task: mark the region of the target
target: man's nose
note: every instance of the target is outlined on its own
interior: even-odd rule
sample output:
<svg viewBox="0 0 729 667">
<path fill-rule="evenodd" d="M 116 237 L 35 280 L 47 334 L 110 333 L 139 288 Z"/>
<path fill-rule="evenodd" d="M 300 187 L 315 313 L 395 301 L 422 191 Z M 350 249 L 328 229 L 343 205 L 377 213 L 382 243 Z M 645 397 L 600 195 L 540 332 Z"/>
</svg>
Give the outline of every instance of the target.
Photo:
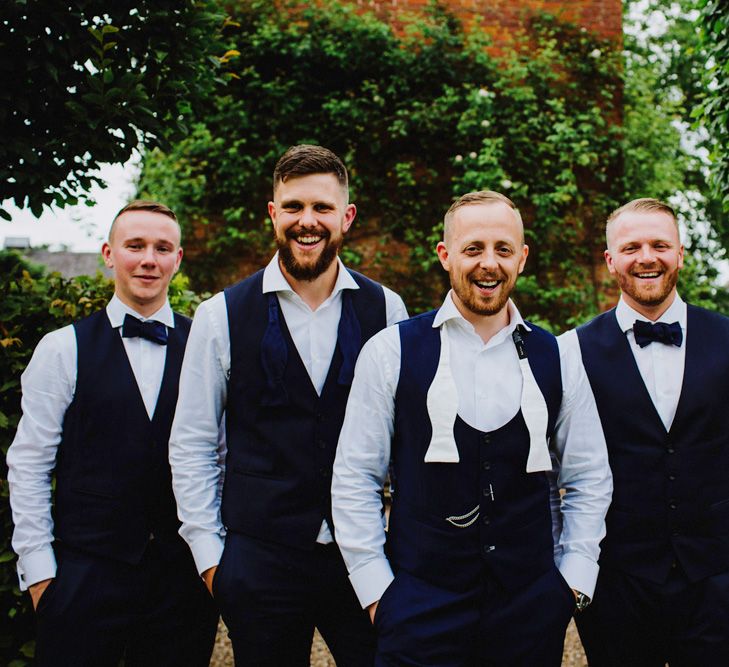
<svg viewBox="0 0 729 667">
<path fill-rule="evenodd" d="M 299 224 L 303 226 L 308 226 L 310 227 L 318 225 L 313 208 L 307 206 L 303 208 L 299 221 Z"/>
<path fill-rule="evenodd" d="M 149 246 L 144 248 L 142 259 L 142 264 L 156 264 L 157 260 L 155 250 L 153 246 Z"/>
<path fill-rule="evenodd" d="M 638 256 L 638 260 L 640 263 L 647 264 L 653 263 L 655 260 L 655 253 L 653 247 L 647 244 L 641 246 Z"/>
<path fill-rule="evenodd" d="M 496 253 L 491 249 L 486 248 L 481 255 L 479 262 L 480 267 L 484 269 L 492 269 L 497 267 L 498 265 Z"/>
</svg>

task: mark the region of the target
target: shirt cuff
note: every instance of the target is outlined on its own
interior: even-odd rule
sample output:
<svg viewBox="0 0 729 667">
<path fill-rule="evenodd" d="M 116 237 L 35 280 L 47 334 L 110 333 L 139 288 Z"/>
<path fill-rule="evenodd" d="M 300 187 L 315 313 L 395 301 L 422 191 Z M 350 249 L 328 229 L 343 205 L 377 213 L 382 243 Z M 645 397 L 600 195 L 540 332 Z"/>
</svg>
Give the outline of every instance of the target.
<svg viewBox="0 0 729 667">
<path fill-rule="evenodd" d="M 210 534 L 197 538 L 194 542 L 189 545 L 199 574 L 201 574 L 212 567 L 217 566 L 220 562 L 222 556 L 224 545 L 224 541 L 218 534 Z"/>
<path fill-rule="evenodd" d="M 383 594 L 394 578 L 390 565 L 386 558 L 382 557 L 371 561 L 350 574 L 349 578 L 361 605 L 363 609 L 375 602 L 379 601 Z"/>
<path fill-rule="evenodd" d="M 575 553 L 564 553 L 558 566 L 560 572 L 571 588 L 587 595 L 591 599 L 593 596 L 599 569 L 598 564 L 592 560 L 582 555 Z"/>
<path fill-rule="evenodd" d="M 27 590 L 29 586 L 44 580 L 56 577 L 57 566 L 55 555 L 51 546 L 25 555 L 18 560 L 17 569 L 19 581 L 19 587 L 21 591 Z"/>
</svg>

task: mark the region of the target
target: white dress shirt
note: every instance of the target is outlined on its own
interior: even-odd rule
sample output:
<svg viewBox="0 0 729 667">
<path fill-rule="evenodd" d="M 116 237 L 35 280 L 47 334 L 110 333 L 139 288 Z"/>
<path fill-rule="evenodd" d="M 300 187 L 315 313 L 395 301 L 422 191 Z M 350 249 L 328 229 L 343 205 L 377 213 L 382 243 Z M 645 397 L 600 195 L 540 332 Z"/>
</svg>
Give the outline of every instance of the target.
<svg viewBox="0 0 729 667">
<path fill-rule="evenodd" d="M 223 548 L 223 528 L 220 516 L 220 485 L 222 481 L 224 453 L 218 445 L 218 431 L 222 421 L 227 399 L 227 384 L 231 364 L 228 319 L 224 293 L 220 292 L 200 305 L 197 309 L 188 341 L 181 373 L 179 398 L 169 448 L 174 490 L 178 506 L 178 515 L 182 522 L 180 533 L 190 546 L 200 574 L 219 563 Z M 336 346 L 342 301 L 342 290 L 360 288 L 341 262 L 337 260 L 339 269 L 332 293 L 316 310 L 312 310 L 291 287 L 280 270 L 277 253 L 263 271 L 262 293 L 277 293 L 283 316 L 297 350 L 317 392 L 321 393 Z M 408 317 L 401 298 L 388 288 L 384 288 L 387 323 L 392 324 Z M 318 538 L 319 543 L 327 543 L 333 541 L 327 525 L 323 521 Z"/>
<path fill-rule="evenodd" d="M 629 306 L 621 296 L 616 308 L 615 313 L 618 324 L 627 337 L 639 371 L 653 403 L 667 431 L 670 430 L 676 411 L 683 383 L 687 330 L 687 305 L 677 294 L 672 304 L 655 322 L 673 323 L 678 322 L 684 335 L 681 346 L 669 345 L 655 342 L 642 348 L 636 343 L 633 331 L 633 325 L 636 320 L 652 322 Z M 575 330 L 570 330 L 558 338 L 561 344 L 570 349 L 572 354 L 578 355 L 582 365 L 579 339 Z"/>
<path fill-rule="evenodd" d="M 384 553 L 385 534 L 379 494 L 388 471 L 394 416 L 394 401 L 400 374 L 400 339 L 398 327 L 389 327 L 368 341 L 358 359 L 334 466 L 332 490 L 333 513 L 338 543 L 349 571 L 352 584 L 363 608 L 378 600 L 394 577 Z M 599 543 L 605 533 L 604 520 L 612 493 L 612 481 L 604 439 L 590 386 L 579 360 L 559 347 L 563 390 L 562 402 L 550 447 L 559 466 L 558 484 L 566 490 L 561 502 L 562 524 L 555 556 L 559 569 L 571 587 L 591 596 L 597 579 Z M 452 371 L 458 395 L 458 414 L 469 426 L 482 431 L 492 431 L 508 423 L 520 410 L 522 379 L 518 356 L 511 334 L 523 320 L 513 303 L 509 302 L 510 323 L 485 344 L 469 322 L 460 315 L 449 293 L 434 320 L 433 327 L 447 327 Z"/>
<path fill-rule="evenodd" d="M 53 535 L 53 521 L 51 515 L 51 474 L 55 467 L 57 450 L 62 437 L 63 420 L 75 394 L 77 375 L 77 342 L 73 326 L 69 325 L 44 336 L 36 348 L 30 362 L 21 376 L 22 398 L 22 416 L 13 442 L 7 454 L 10 500 L 15 528 L 11 545 L 19 556 L 18 569 L 21 591 L 34 583 L 56 576 L 56 562 L 52 547 Z M 163 376 L 167 347 L 141 338 L 122 338 L 123 343 L 148 414 L 153 416 Z M 105 309 L 112 327 L 120 330 L 127 313 L 143 320 L 157 320 L 169 327 L 175 327 L 173 314 L 168 302 L 149 318 L 144 318 L 125 304 L 115 294 Z"/>
</svg>

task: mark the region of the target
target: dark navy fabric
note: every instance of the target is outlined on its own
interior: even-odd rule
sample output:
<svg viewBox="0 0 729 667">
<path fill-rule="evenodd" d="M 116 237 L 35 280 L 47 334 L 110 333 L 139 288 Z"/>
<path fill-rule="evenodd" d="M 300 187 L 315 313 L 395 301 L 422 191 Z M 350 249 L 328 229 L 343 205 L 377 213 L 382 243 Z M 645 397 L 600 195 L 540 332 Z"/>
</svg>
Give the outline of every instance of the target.
<svg viewBox="0 0 729 667">
<path fill-rule="evenodd" d="M 350 271 L 360 289 L 343 291 L 338 341 L 321 396 L 317 394 L 288 330 L 276 296 L 262 293 L 263 271 L 225 290 L 231 349 L 231 365 L 226 412 L 226 434 L 228 449 L 222 504 L 222 522 L 230 530 L 298 548 L 313 548 L 323 519 L 332 525 L 330 496 L 331 472 L 350 387 L 354 359 L 365 342 L 387 324 L 383 287 L 357 273 Z"/>
<path fill-rule="evenodd" d="M 232 642 L 236 665 L 264 667 L 308 667 L 314 627 L 320 631 L 337 664 L 349 667 L 372 667 L 375 647 L 375 635 L 367 612 L 360 607 L 348 578 L 346 568 L 336 544 L 318 544 L 312 549 L 301 549 L 259 539 L 230 531 L 226 537 L 224 552 L 213 582 L 213 589 Z"/>
<path fill-rule="evenodd" d="M 170 551 L 160 541 L 152 540 L 139 563 L 131 564 L 77 550 L 62 544 L 56 545 L 57 574 L 41 597 L 36 613 L 37 626 L 36 649 L 34 664 L 38 667 L 117 667 L 123 657 L 125 667 L 208 667 L 217 630 L 218 612 L 214 602 L 197 573 L 189 551 Z"/>
<path fill-rule="evenodd" d="M 140 562 L 152 535 L 168 548 L 187 551 L 187 547 L 177 533 L 179 528 L 168 460 L 168 441 L 178 393 L 179 374 L 190 325 L 190 319 L 175 314 L 175 327 L 170 329 L 162 384 L 152 421 L 148 416 L 120 335 L 111 326 L 106 311 L 102 310 L 74 324 L 78 350 L 76 392 L 64 418 L 62 439 L 57 454 L 54 518 L 54 535 L 57 540 L 81 550 L 132 564 Z"/>
<path fill-rule="evenodd" d="M 488 433 L 480 432 L 457 417 L 454 429 L 460 463 L 423 463 L 432 431 L 427 409 L 427 393 L 436 371 L 440 350 L 439 330 L 432 327 L 434 312 L 400 323 L 401 351 L 401 370 L 395 400 L 395 418 L 392 459 L 396 490 L 390 516 L 387 551 L 394 570 L 403 569 L 420 578 L 454 590 L 471 590 L 485 571 L 509 590 L 521 587 L 554 566 L 548 479 L 544 472 L 527 474 L 525 470 L 529 447 L 529 434 L 520 410 L 507 425 Z M 525 336 L 525 345 L 532 370 L 547 403 L 549 415 L 547 436 L 551 436 L 561 402 L 562 391 L 558 349 L 554 337 L 534 326 Z M 457 519 L 467 516 L 480 504 L 479 520 Z"/>
<path fill-rule="evenodd" d="M 112 328 L 105 309 L 75 324 L 78 353 L 76 392 L 65 416 L 57 458 L 54 527 L 57 574 L 40 599 L 37 614 L 37 665 L 85 667 L 116 667 L 122 657 L 128 667 L 188 665 L 201 667 L 209 663 L 217 628 L 218 612 L 196 569 L 189 549 L 177 532 L 179 528 L 168 460 L 168 441 L 178 393 L 179 374 L 191 320 L 175 313 L 175 328 L 170 327 L 163 378 L 153 418 L 149 418 L 119 333 Z"/>
<path fill-rule="evenodd" d="M 584 364 L 596 401 L 607 444 L 614 485 L 612 503 L 607 515 L 607 534 L 601 545 L 601 564 L 656 583 L 666 581 L 675 561 L 679 564 L 691 583 L 729 569 L 729 396 L 729 319 L 712 312 L 688 305 L 684 379 L 676 414 L 670 430 L 666 431 L 641 377 L 626 336 L 620 329 L 613 309 L 577 330 Z"/>
<path fill-rule="evenodd" d="M 726 667 L 729 663 L 729 571 L 712 575 L 694 583 L 690 583 L 680 567 L 673 568 L 666 582 L 657 583 L 636 577 L 608 566 L 602 566 L 600 572 L 592 604 L 584 611 L 576 615 L 576 621 L 590 667 L 664 667 L 667 663 L 672 667 Z"/>
<path fill-rule="evenodd" d="M 471 590 L 455 592 L 435 583 L 423 580 L 401 569 L 378 604 L 374 622 L 378 637 L 375 667 L 429 666 L 434 667 L 555 667 L 561 666 L 565 631 L 575 607 L 574 595 L 556 567 L 552 567 L 517 589 L 506 589 L 490 576 L 483 576 Z"/>
<path fill-rule="evenodd" d="M 401 367 L 396 395 L 392 459 L 396 490 L 390 515 L 386 551 L 396 577 L 379 602 L 375 619 L 378 638 L 376 666 L 432 665 L 439 667 L 506 667 L 559 667 L 565 631 L 574 607 L 574 596 L 555 566 L 548 479 L 544 472 L 525 473 L 530 437 L 520 409 L 508 423 L 492 432 L 481 432 L 456 417 L 454 433 L 460 459 L 458 463 L 424 463 L 431 436 L 431 424 L 427 409 L 427 393 L 436 372 L 440 351 L 440 331 L 431 327 L 436 313 L 428 313 L 400 323 Z M 523 338 L 531 368 L 549 409 L 547 437 L 552 435 L 561 403 L 562 391 L 559 351 L 554 337 L 533 325 Z"/>
</svg>

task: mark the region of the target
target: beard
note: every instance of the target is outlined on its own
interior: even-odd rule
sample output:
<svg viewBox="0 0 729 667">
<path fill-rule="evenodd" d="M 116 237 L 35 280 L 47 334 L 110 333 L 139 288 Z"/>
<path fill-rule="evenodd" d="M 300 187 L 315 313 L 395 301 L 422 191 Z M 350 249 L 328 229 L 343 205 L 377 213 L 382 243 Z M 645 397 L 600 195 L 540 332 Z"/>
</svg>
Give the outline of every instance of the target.
<svg viewBox="0 0 729 667">
<path fill-rule="evenodd" d="M 325 272 L 336 258 L 343 243 L 343 239 L 341 235 L 333 238 L 327 230 L 316 231 L 326 243 L 315 260 L 303 264 L 296 257 L 289 242 L 296 239 L 302 235 L 310 235 L 311 231 L 302 232 L 291 229 L 285 233 L 284 239 L 276 235 L 276 242 L 281 262 L 286 272 L 296 280 L 309 282 L 313 281 Z"/>
<path fill-rule="evenodd" d="M 654 307 L 659 305 L 665 301 L 670 295 L 677 284 L 678 276 L 678 267 L 675 270 L 665 273 L 661 284 L 657 285 L 655 289 L 651 289 L 641 285 L 641 279 L 631 275 L 627 276 L 620 275 L 618 281 L 622 292 L 626 294 L 637 303 L 646 307 Z"/>
<path fill-rule="evenodd" d="M 482 316 L 489 316 L 497 314 L 504 308 L 508 301 L 515 285 L 515 281 L 509 282 L 507 275 L 490 275 L 451 277 L 451 282 L 453 290 L 460 301 L 470 312 Z M 501 281 L 493 295 L 485 298 L 474 292 L 472 285 L 474 281 L 489 281 L 496 280 Z"/>
</svg>

